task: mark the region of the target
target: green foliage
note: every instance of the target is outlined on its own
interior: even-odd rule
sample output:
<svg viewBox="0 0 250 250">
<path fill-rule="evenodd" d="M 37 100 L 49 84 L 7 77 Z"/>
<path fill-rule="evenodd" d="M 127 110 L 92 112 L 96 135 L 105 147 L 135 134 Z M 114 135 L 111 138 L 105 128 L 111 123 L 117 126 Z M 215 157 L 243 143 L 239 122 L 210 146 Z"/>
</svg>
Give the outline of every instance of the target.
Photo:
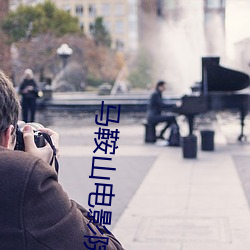
<svg viewBox="0 0 250 250">
<path fill-rule="evenodd" d="M 104 82 L 103 81 L 103 80 L 98 78 L 95 76 L 89 73 L 87 76 L 86 81 L 88 83 L 86 84 L 90 86 L 97 87 Z"/>
<path fill-rule="evenodd" d="M 144 51 L 140 51 L 137 56 L 135 64 L 128 77 L 128 79 L 133 87 L 136 88 L 146 88 L 148 84 L 152 82 L 152 60 L 151 60 L 149 55 Z"/>
<path fill-rule="evenodd" d="M 111 45 L 111 37 L 108 31 L 105 27 L 103 23 L 103 18 L 101 17 L 97 17 L 95 20 L 95 22 L 92 33 L 94 40 L 97 45 L 103 45 L 107 47 L 110 47 Z"/>
<path fill-rule="evenodd" d="M 68 33 L 74 33 L 80 31 L 78 24 L 78 19 L 71 16 L 68 12 L 58 9 L 55 4 L 47 0 L 43 4 L 39 4 L 35 6 L 28 6 L 20 5 L 14 12 L 10 12 L 6 19 L 2 22 L 2 29 L 9 35 L 11 42 L 16 42 L 22 39 L 31 35 L 36 35 L 42 33 L 52 33 L 58 36 L 62 36 Z"/>
</svg>

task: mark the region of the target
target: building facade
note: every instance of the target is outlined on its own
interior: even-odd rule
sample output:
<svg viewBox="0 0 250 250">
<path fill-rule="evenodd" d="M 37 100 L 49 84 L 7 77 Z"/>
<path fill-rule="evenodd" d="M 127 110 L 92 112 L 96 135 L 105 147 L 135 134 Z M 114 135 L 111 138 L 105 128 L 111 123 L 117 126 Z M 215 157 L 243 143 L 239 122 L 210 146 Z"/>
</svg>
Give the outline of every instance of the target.
<svg viewBox="0 0 250 250">
<path fill-rule="evenodd" d="M 91 36 L 91 32 L 93 28 L 95 19 L 97 17 L 103 17 L 105 27 L 107 28 L 111 35 L 113 48 L 126 51 L 131 50 L 136 50 L 138 46 L 138 15 L 137 0 L 50 0 L 57 5 L 57 7 L 69 12 L 72 16 L 76 16 L 79 20 L 79 24 L 81 28 L 85 34 Z M 13 11 L 19 4 L 35 4 L 44 2 L 44 0 L 10 0 L 10 7 Z"/>
<path fill-rule="evenodd" d="M 137 0 L 72 0 L 52 0 L 58 7 L 68 12 L 72 15 L 78 17 L 80 26 L 84 32 L 86 34 L 90 36 L 93 28 L 96 17 L 103 17 L 105 27 L 107 28 L 111 35 L 113 47 L 122 50 L 131 50 L 137 49 L 138 43 L 138 21 Z"/>
<path fill-rule="evenodd" d="M 18 6 L 22 4 L 25 5 L 33 5 L 44 2 L 44 0 L 9 0 L 9 4 L 10 10 L 15 10 Z"/>
<path fill-rule="evenodd" d="M 151 33 L 151 30 L 155 28 L 156 24 L 157 12 L 157 0 L 139 0 L 138 5 L 138 10 L 139 20 L 138 24 L 139 28 L 139 39 L 140 43 L 145 43 L 143 42 L 147 39 L 148 33 Z"/>
</svg>

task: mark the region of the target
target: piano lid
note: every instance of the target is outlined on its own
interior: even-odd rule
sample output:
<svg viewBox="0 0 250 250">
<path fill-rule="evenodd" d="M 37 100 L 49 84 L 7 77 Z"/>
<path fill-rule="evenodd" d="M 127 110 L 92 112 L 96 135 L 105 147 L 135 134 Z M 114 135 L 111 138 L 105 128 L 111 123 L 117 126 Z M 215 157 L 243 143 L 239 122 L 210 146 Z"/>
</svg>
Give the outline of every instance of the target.
<svg viewBox="0 0 250 250">
<path fill-rule="evenodd" d="M 232 91 L 236 91 L 241 90 L 247 88 L 250 84 L 250 80 L 249 75 L 246 74 L 242 72 L 226 68 L 219 65 L 219 62 L 220 58 L 218 57 L 203 57 L 202 60 L 202 80 L 201 84 L 202 90 L 205 93 L 212 91 L 225 91 L 223 92 Z"/>
</svg>

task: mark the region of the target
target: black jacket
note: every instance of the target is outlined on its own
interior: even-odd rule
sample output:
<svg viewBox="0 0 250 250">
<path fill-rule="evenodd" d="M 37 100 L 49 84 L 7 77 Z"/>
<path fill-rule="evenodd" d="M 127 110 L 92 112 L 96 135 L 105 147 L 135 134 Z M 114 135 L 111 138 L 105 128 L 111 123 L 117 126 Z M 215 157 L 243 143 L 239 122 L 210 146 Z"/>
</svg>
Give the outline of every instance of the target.
<svg viewBox="0 0 250 250">
<path fill-rule="evenodd" d="M 38 96 L 38 88 L 36 82 L 32 79 L 24 79 L 20 86 L 19 90 L 19 94 L 21 94 L 23 98 L 37 98 Z M 25 93 L 24 91 L 26 87 L 27 87 L 29 86 L 33 87 L 33 90 L 28 91 L 28 93 Z"/>
<path fill-rule="evenodd" d="M 150 117 L 157 115 L 161 115 L 162 108 L 166 106 L 163 102 L 162 98 L 162 94 L 159 90 L 155 90 L 151 96 L 148 104 L 147 111 L 147 116 Z"/>
</svg>

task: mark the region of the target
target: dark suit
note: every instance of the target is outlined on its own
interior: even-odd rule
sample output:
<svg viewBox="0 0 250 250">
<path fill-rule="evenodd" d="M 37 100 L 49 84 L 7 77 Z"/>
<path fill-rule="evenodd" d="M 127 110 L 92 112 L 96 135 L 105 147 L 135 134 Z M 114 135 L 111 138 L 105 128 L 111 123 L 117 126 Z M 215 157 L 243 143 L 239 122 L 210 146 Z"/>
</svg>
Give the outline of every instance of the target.
<svg viewBox="0 0 250 250">
<path fill-rule="evenodd" d="M 147 113 L 147 117 L 148 123 L 151 123 L 156 125 L 159 123 L 164 122 L 167 124 L 166 125 L 162 131 L 160 133 L 159 137 L 163 137 L 164 134 L 167 128 L 169 128 L 171 124 L 177 124 L 176 121 L 175 116 L 171 115 L 162 115 L 162 109 L 167 108 L 168 108 L 168 105 L 165 105 L 162 99 L 162 95 L 161 91 L 157 90 L 155 90 L 151 96 L 148 104 Z"/>
<path fill-rule="evenodd" d="M 35 157 L 31 156 L 24 152 L 10 150 L 0 147 L 0 212 L 0 250 L 76 250 L 89 249 L 84 246 L 84 235 L 95 236 L 109 237 L 109 243 L 106 250 L 123 249 L 120 244 L 113 235 L 107 234 L 104 228 L 100 226 L 103 236 L 92 224 L 92 229 L 96 232 L 96 236 L 87 226 L 88 221 L 87 214 L 88 211 L 73 201 L 69 200 L 67 195 L 57 181 L 57 175 L 52 167 Z M 102 245 L 98 242 L 97 246 Z"/>
</svg>

